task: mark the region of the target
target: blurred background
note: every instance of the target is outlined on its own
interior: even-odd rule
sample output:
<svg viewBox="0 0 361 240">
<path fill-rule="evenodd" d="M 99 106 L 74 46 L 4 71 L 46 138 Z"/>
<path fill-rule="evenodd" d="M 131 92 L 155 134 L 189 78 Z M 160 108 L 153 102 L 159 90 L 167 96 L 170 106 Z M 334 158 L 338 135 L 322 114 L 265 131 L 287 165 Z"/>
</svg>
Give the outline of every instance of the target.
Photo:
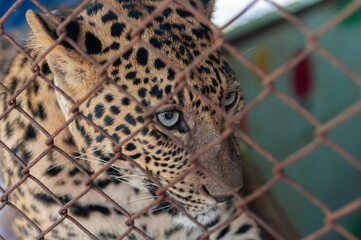
<svg viewBox="0 0 361 240">
<path fill-rule="evenodd" d="M 312 152 L 286 168 L 285 174 L 290 176 L 333 211 L 359 198 L 361 194 L 361 114 L 360 112 L 328 132 L 328 136 L 355 157 L 358 161 L 357 168 L 349 163 L 329 147 L 323 144 Z M 274 83 L 274 87 L 294 99 L 323 123 L 328 122 L 360 100 L 361 86 L 315 51 L 290 70 L 280 76 Z M 226 33 L 227 40 L 249 59 L 269 75 L 305 48 L 306 36 L 296 27 L 275 13 L 271 13 L 243 25 L 235 27 Z M 271 95 L 251 112 L 242 124 L 242 129 L 255 141 L 281 162 L 314 140 L 315 127 L 275 96 Z M 361 11 L 358 11 L 318 39 L 320 45 L 354 71 L 361 75 L 360 47 L 361 31 Z M 302 195 L 282 180 L 270 189 L 298 231 L 305 237 L 323 226 L 323 213 Z M 339 13 L 350 1 L 328 0 L 324 1 L 299 1 L 287 7 L 306 25 L 312 29 L 317 29 Z M 260 78 L 230 55 L 231 64 L 243 86 L 246 100 L 250 103 L 263 89 Z M 273 178 L 273 165 L 251 147 L 244 143 L 240 143 L 247 160 L 257 161 L 265 181 Z M 361 208 L 354 212 L 336 221 L 361 239 Z M 344 239 L 337 232 L 331 231 L 324 239 Z"/>
<path fill-rule="evenodd" d="M 305 48 L 306 37 L 299 29 L 281 17 L 272 5 L 260 0 L 243 15 L 225 29 L 225 37 L 240 53 L 267 73 L 271 73 Z M 294 99 L 324 124 L 360 100 L 360 87 L 353 80 L 323 57 L 317 53 L 313 53 L 299 64 L 279 77 L 275 82 L 274 87 Z M 361 197 L 361 171 L 349 163 L 329 147 L 322 145 L 287 168 L 285 172 L 321 201 L 333 211 Z M 270 96 L 247 115 L 246 119 L 242 121 L 242 130 L 277 159 L 282 161 L 314 140 L 315 127 L 274 96 Z M 282 180 L 269 190 L 282 208 L 287 216 L 301 236 L 309 235 L 323 226 L 324 215 L 320 210 L 302 195 Z M 319 43 L 348 67 L 361 74 L 360 48 L 361 30 L 361 11 L 358 11 L 321 37 Z M 344 0 L 274 0 L 295 14 L 310 29 L 317 29 L 337 14 L 352 1 Z M 335 141 L 360 161 L 361 157 L 361 113 L 358 113 L 329 132 L 328 137 Z M 232 56 L 229 56 L 230 62 L 242 84 L 247 102 L 251 102 L 263 89 L 260 78 Z M 29 1 L 25 0 L 4 24 L 5 30 L 19 42 L 26 38 L 28 28 L 24 22 L 24 16 L 27 9 L 39 10 Z M 220 28 L 245 8 L 252 0 L 217 0 L 213 20 Z M 250 146 L 241 141 L 240 146 L 248 164 L 255 164 L 260 171 L 259 180 L 261 184 L 273 178 L 273 165 Z M 336 221 L 361 239 L 361 210 L 359 209 Z M 0 211 L 0 234 L 7 239 L 16 239 L 7 232 L 10 223 L 6 216 L 8 211 Z M 75 4 L 80 1 L 69 0 L 65 1 L 45 0 L 41 2 L 51 10 Z M 12 50 L 4 39 L 0 37 L 0 69 L 4 68 L 4 60 Z M 0 0 L 0 16 L 2 16 L 15 1 Z M 344 239 L 335 230 L 320 239 Z"/>
</svg>

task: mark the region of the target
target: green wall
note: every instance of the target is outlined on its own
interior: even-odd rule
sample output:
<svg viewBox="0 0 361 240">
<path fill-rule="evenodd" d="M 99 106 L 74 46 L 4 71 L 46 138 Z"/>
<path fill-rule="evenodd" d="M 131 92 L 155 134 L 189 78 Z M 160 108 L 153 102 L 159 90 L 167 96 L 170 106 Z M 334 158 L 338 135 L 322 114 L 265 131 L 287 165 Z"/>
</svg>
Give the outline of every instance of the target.
<svg viewBox="0 0 361 240">
<path fill-rule="evenodd" d="M 361 87 L 318 53 L 313 53 L 307 60 L 310 85 L 303 96 L 298 94 L 294 87 L 295 75 L 294 69 L 290 70 L 277 79 L 274 86 L 285 94 L 294 98 L 304 107 L 324 123 L 332 119 L 340 113 L 360 100 Z M 361 172 L 347 162 L 327 145 L 322 145 L 313 152 L 288 167 L 285 172 L 313 194 L 333 211 L 361 196 Z M 271 96 L 258 106 L 248 115 L 243 124 L 247 133 L 260 145 L 281 161 L 314 140 L 314 126 L 281 101 L 275 96 Z M 227 35 L 233 45 L 250 60 L 259 66 L 268 73 L 272 72 L 304 48 L 306 39 L 304 34 L 293 25 L 284 21 L 279 21 L 277 16 L 271 15 L 231 32 Z M 320 38 L 320 44 L 349 67 L 361 75 L 361 19 L 359 12 Z M 282 181 L 271 189 L 303 236 L 310 234 L 323 226 L 323 213 L 304 197 L 286 183 Z M 360 160 L 361 156 L 361 113 L 358 113 L 329 132 L 328 136 Z M 312 6 L 293 6 L 301 20 L 312 29 L 317 29 L 344 7 L 346 1 L 326 1 Z M 230 57 L 231 64 L 243 86 L 246 100 L 249 104 L 262 91 L 261 80 L 253 73 L 234 58 Z M 273 165 L 245 143 L 241 143 L 246 156 L 251 156 L 251 161 L 256 161 L 261 168 L 266 180 L 271 179 Z M 342 218 L 338 222 L 361 238 L 361 208 L 355 212 Z M 338 233 L 332 231 L 323 239 L 343 239 Z"/>
</svg>

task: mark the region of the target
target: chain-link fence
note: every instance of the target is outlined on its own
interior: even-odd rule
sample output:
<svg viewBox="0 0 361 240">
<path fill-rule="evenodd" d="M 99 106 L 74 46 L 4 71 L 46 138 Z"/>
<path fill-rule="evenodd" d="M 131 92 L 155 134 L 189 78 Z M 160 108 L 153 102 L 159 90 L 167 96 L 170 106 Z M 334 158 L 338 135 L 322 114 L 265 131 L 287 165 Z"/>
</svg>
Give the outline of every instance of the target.
<svg viewBox="0 0 361 240">
<path fill-rule="evenodd" d="M 84 50 L 67 31 L 68 26 L 92 0 L 84 0 L 61 21 L 38 0 L 30 0 L 42 11 L 47 14 L 56 25 L 56 37 L 50 47 L 43 51 L 35 58 L 6 32 L 3 25 L 14 11 L 22 4 L 24 0 L 17 0 L 0 20 L 0 36 L 16 48 L 32 65 L 32 74 L 16 92 L 11 91 L 11 87 L 0 82 L 1 90 L 7 99 L 6 110 L 0 114 L 0 121 L 5 121 L 8 116 L 14 113 L 26 118 L 46 139 L 43 145 L 43 151 L 28 163 L 1 139 L 0 144 L 3 151 L 11 155 L 13 161 L 22 166 L 21 180 L 13 184 L 8 188 L 0 187 L 2 193 L 0 210 L 9 207 L 38 231 L 37 239 L 43 239 L 51 231 L 64 221 L 70 221 L 92 239 L 97 239 L 92 230 L 84 227 L 67 210 L 91 191 L 95 192 L 114 208 L 125 216 L 127 229 L 118 239 L 122 239 L 135 232 L 145 239 L 150 239 L 145 230 L 136 225 L 135 221 L 165 201 L 184 215 L 202 231 L 202 239 L 206 239 L 216 232 L 230 224 L 242 214 L 246 213 L 258 223 L 262 229 L 275 239 L 284 239 L 281 233 L 274 229 L 271 223 L 266 221 L 245 206 L 251 203 L 266 193 L 281 180 L 285 181 L 321 210 L 324 215 L 324 226 L 303 239 L 317 239 L 334 230 L 347 239 L 359 239 L 354 234 L 336 221 L 342 217 L 358 210 L 361 206 L 361 196 L 335 211 L 331 211 L 329 208 L 289 175 L 285 174 L 285 169 L 322 145 L 328 145 L 348 163 L 361 172 L 361 161 L 328 136 L 329 131 L 361 111 L 361 99 L 338 115 L 326 122 L 322 122 L 295 100 L 273 86 L 279 77 L 310 55 L 316 52 L 361 86 L 361 76 L 334 56 L 325 48 L 319 44 L 319 39 L 348 17 L 361 8 L 361 0 L 353 0 L 345 8 L 316 30 L 312 30 L 294 15 L 271 0 L 262 0 L 275 7 L 286 20 L 305 35 L 306 39 L 304 49 L 268 75 L 223 39 L 222 30 L 244 14 L 259 1 L 255 0 L 229 22 L 220 28 L 211 23 L 208 18 L 187 1 L 177 0 L 165 0 L 149 13 L 139 24 L 135 23 L 117 7 L 104 0 L 97 0 L 112 12 L 109 16 L 121 19 L 131 30 L 128 35 L 129 41 L 126 45 L 105 61 L 99 62 Z M 249 136 L 234 125 L 244 118 L 270 95 L 275 96 L 309 122 L 315 129 L 314 140 L 283 161 L 278 160 Z M 187 79 L 191 73 L 220 49 L 232 56 L 262 79 L 263 91 L 240 112 L 230 116 L 201 91 L 190 84 Z M 230 138 L 233 134 L 251 146 L 273 165 L 273 178 L 246 196 L 241 197 L 235 189 L 229 186 L 216 174 L 208 169 L 199 159 L 226 140 Z M 200 53 L 183 67 L 176 64 L 142 37 L 143 31 L 151 24 L 159 21 L 158 17 L 173 3 L 186 11 L 182 13 L 192 16 L 212 32 L 212 46 Z M 157 105 L 147 106 L 121 86 L 118 81 L 109 76 L 107 69 L 123 56 L 134 46 L 142 46 L 169 68 L 177 85 L 173 90 L 162 96 Z M 158 113 L 162 106 L 186 90 L 196 96 L 224 119 L 224 127 L 222 132 L 216 139 L 195 151 L 186 144 L 178 136 L 154 119 L 154 114 Z M 210 177 L 229 193 L 233 195 L 236 212 L 226 220 L 209 229 L 200 223 L 166 192 L 189 175 L 198 171 Z M 129 142 L 151 126 L 158 129 L 178 146 L 182 146 L 190 155 L 187 168 L 165 185 L 155 174 L 146 170 L 138 160 L 124 153 L 123 149 Z M 144 118 L 144 122 L 124 138 L 120 139 L 106 131 L 80 110 L 78 110 L 106 84 L 112 85 L 129 100 L 135 103 Z M 75 50 L 94 67 L 99 81 L 78 100 L 67 94 L 41 71 L 41 63 L 56 47 L 64 42 L 71 48 Z M 136 213 L 132 213 L 115 201 L 94 182 L 120 159 L 126 160 L 133 168 L 138 169 L 155 187 L 156 199 Z M 104 165 L 92 174 L 70 154 L 55 144 L 56 138 L 72 124 L 76 124 L 77 120 L 82 121 L 93 128 L 94 132 L 109 140 L 113 145 L 113 154 Z M 37 80 L 53 89 L 61 98 L 72 104 L 69 116 L 59 129 L 49 133 L 34 116 L 19 107 L 18 99 L 21 94 L 26 94 L 29 85 Z M 60 198 L 38 178 L 31 174 L 31 169 L 42 162 L 47 154 L 53 151 L 67 159 L 86 179 L 81 190 L 77 196 L 68 201 Z M 45 229 L 41 229 L 22 209 L 7 198 L 26 181 L 34 182 L 59 205 L 58 214 L 59 218 Z"/>
</svg>

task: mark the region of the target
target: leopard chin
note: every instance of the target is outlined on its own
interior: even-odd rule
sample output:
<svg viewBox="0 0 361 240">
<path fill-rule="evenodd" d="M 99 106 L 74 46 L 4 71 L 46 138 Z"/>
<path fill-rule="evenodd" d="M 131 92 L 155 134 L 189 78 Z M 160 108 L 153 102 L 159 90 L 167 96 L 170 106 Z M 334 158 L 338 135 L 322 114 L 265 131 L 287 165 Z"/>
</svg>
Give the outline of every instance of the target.
<svg viewBox="0 0 361 240">
<path fill-rule="evenodd" d="M 219 211 L 218 206 L 215 206 L 203 213 L 197 214 L 190 214 L 194 219 L 207 228 L 209 228 L 213 226 L 219 222 Z M 198 229 L 197 225 L 186 216 L 179 212 L 172 219 L 173 223 L 182 227 L 182 228 L 189 229 Z"/>
</svg>

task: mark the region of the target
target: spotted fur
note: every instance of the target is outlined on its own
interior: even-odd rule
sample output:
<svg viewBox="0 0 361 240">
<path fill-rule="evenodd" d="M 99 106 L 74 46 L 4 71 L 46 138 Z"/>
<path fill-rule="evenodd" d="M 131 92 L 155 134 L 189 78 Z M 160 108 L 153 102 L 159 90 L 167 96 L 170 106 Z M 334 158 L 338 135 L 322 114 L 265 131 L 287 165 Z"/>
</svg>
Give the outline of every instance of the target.
<svg viewBox="0 0 361 240">
<path fill-rule="evenodd" d="M 64 124 L 72 119 L 72 104 L 41 77 L 37 77 L 16 99 L 16 106 L 22 109 L 51 134 L 64 127 L 54 140 L 54 148 L 50 149 L 46 144 L 47 136 L 20 111 L 15 108 L 0 121 L 1 140 L 17 155 L 12 157 L 4 148 L 0 148 L 2 171 L 6 189 L 10 189 L 26 174 L 36 177 L 65 205 L 85 189 L 86 176 L 66 158 L 64 152 L 70 156 L 90 174 L 97 172 L 113 157 L 115 145 L 140 129 L 138 134 L 123 145 L 121 150 L 123 154 L 111 167 L 95 179 L 93 184 L 104 192 L 131 214 L 137 213 L 155 200 L 158 187 L 141 172 L 127 161 L 125 155 L 130 157 L 165 185 L 189 170 L 191 153 L 196 152 L 219 137 L 225 129 L 225 120 L 222 114 L 205 101 L 195 92 L 184 89 L 159 108 L 153 117 L 157 122 L 157 113 L 176 110 L 180 113 L 179 123 L 168 130 L 183 143 L 184 147 L 165 134 L 159 124 L 151 124 L 141 129 L 146 121 L 144 111 L 146 107 L 154 106 L 178 87 L 176 73 L 152 51 L 138 42 L 106 68 L 107 74 L 117 85 L 107 81 L 79 107 L 78 111 L 110 136 L 110 140 L 79 116 L 68 125 Z M 179 5 L 172 3 L 141 32 L 142 39 L 168 58 L 173 65 L 183 69 L 214 43 L 211 29 L 197 20 L 191 13 Z M 105 63 L 131 41 L 131 27 L 101 3 L 93 1 L 73 20 L 66 26 L 67 35 L 98 63 Z M 191 172 L 165 193 L 208 229 L 232 216 L 236 212 L 229 199 L 229 192 L 202 171 Z M 77 102 L 101 80 L 97 68 L 74 49 L 68 41 L 63 41 L 50 52 L 40 63 L 40 72 Z M 217 50 L 186 76 L 186 82 L 230 116 L 239 112 L 244 103 L 240 86 L 221 52 Z M 128 218 L 94 190 L 90 191 L 69 207 L 68 213 L 99 239 L 116 239 L 128 229 L 125 222 Z M 154 239 L 197 239 L 201 233 L 195 225 L 168 203 L 164 201 L 135 220 L 135 225 Z M 9 195 L 9 200 L 25 213 L 43 232 L 62 217 L 58 213 L 61 205 L 34 181 L 29 178 Z M 230 137 L 201 156 L 198 161 L 236 191 L 240 190 L 242 183 L 240 159 L 235 140 Z M 57 26 L 48 15 L 28 11 L 27 20 L 33 32 L 27 44 L 26 49 L 35 60 L 58 39 Z M 261 239 L 259 227 L 244 213 L 230 224 L 211 235 L 211 239 Z M 115 7 L 137 25 L 158 7 L 163 2 L 158 0 L 107 0 Z M 4 83 L 13 94 L 32 77 L 31 63 L 19 53 L 10 64 Z M 89 238 L 75 225 L 66 218 L 44 237 L 51 239 L 85 239 Z M 21 216 L 17 216 L 15 222 L 16 229 L 21 239 L 34 239 L 39 232 Z M 191 5 L 210 18 L 214 1 L 190 0 Z M 9 96 L 1 91 L 1 112 L 8 110 Z M 15 159 L 20 158 L 26 164 L 36 163 L 27 174 Z M 234 104 L 224 107 L 226 95 L 233 92 L 236 97 Z M 143 239 L 133 230 L 126 238 L 130 239 Z M 55 12 L 60 21 L 67 17 L 68 12 Z M 133 98 L 125 94 L 123 90 L 129 93 Z"/>
</svg>

